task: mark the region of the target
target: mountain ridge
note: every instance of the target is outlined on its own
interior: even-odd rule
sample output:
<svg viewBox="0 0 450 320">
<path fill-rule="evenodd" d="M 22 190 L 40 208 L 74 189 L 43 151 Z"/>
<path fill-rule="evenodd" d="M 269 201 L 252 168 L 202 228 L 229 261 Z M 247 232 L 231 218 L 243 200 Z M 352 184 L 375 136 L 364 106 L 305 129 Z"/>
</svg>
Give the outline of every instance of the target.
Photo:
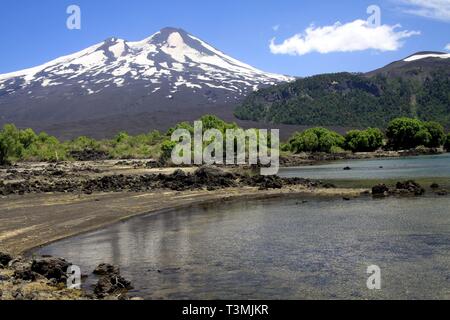
<svg viewBox="0 0 450 320">
<path fill-rule="evenodd" d="M 242 120 L 263 121 L 276 124 L 307 125 L 362 127 L 374 126 L 385 127 L 389 121 L 394 118 L 403 116 L 419 118 L 426 121 L 435 120 L 450 129 L 450 59 L 450 54 L 435 52 L 419 52 L 369 73 L 347 73 L 325 74 L 299 79 L 293 82 L 270 87 L 251 94 L 236 108 L 235 115 Z"/>
</svg>

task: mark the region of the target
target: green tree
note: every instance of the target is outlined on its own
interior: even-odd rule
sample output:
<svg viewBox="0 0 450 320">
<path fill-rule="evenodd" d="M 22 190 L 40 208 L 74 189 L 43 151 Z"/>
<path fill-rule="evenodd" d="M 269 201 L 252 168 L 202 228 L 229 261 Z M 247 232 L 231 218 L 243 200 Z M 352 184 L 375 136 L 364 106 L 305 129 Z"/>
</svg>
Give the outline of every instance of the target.
<svg viewBox="0 0 450 320">
<path fill-rule="evenodd" d="M 72 151 L 97 150 L 101 149 L 100 148 L 100 143 L 94 139 L 85 136 L 81 136 L 69 142 L 69 149 Z"/>
<path fill-rule="evenodd" d="M 14 125 L 10 124 L 6 124 L 0 132 L 0 164 L 6 164 L 11 160 L 15 160 L 21 157 L 23 150 L 23 146 L 20 141 L 20 132 Z"/>
<path fill-rule="evenodd" d="M 450 133 L 448 133 L 446 139 L 446 141 L 444 145 L 444 149 L 448 151 L 449 153 L 450 151 Z"/>
<path fill-rule="evenodd" d="M 320 127 L 316 128 L 312 128 L 304 131 L 300 133 L 295 133 L 291 139 L 289 140 L 289 144 L 292 152 L 296 153 L 305 152 L 330 152 L 333 147 L 343 147 L 345 140 L 342 136 L 330 130 L 323 128 Z"/>
<path fill-rule="evenodd" d="M 159 161 L 164 164 L 168 163 L 170 160 L 172 155 L 172 151 L 175 147 L 177 143 L 169 140 L 166 140 L 162 143 L 161 148 L 161 155 Z"/>
<path fill-rule="evenodd" d="M 66 146 L 59 141 L 56 137 L 49 135 L 42 131 L 37 137 L 34 142 L 25 149 L 21 158 L 22 160 L 33 161 L 52 161 L 67 160 L 67 150 Z"/>
<path fill-rule="evenodd" d="M 429 139 L 429 143 L 424 145 L 431 148 L 437 148 L 442 146 L 445 142 L 446 138 L 443 126 L 436 122 L 431 122 L 425 122 L 424 125 L 425 128 L 428 132 L 430 134 Z"/>
<path fill-rule="evenodd" d="M 119 133 L 118 133 L 114 139 L 117 143 L 120 143 L 130 138 L 129 134 L 127 132 L 123 132 L 123 131 Z"/>
<path fill-rule="evenodd" d="M 389 144 L 392 148 L 396 150 L 403 149 L 409 149 L 414 148 L 420 145 L 424 145 L 429 144 L 430 135 L 420 120 L 408 118 L 397 118 L 390 122 L 387 129 L 386 134 L 389 140 Z"/>
<path fill-rule="evenodd" d="M 34 131 L 32 129 L 28 128 L 29 129 L 21 130 L 19 133 L 19 139 L 21 143 L 25 149 L 30 147 L 38 138 L 38 137 Z"/>
<path fill-rule="evenodd" d="M 380 129 L 376 128 L 369 128 L 365 130 L 368 135 L 369 139 L 369 150 L 367 151 L 374 151 L 382 147 L 384 143 L 384 135 L 382 131 Z"/>
<path fill-rule="evenodd" d="M 345 137 L 345 148 L 354 152 L 371 152 L 376 150 L 383 146 L 383 134 L 380 129 L 374 128 L 369 128 L 363 131 L 357 130 L 352 130 L 348 132 Z"/>
</svg>

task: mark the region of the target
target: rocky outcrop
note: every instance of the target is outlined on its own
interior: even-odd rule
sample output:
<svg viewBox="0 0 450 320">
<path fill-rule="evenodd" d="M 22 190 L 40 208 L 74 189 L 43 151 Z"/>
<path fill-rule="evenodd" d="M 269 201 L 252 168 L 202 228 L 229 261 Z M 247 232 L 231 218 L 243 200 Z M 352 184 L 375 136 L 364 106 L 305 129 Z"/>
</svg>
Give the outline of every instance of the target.
<svg viewBox="0 0 450 320">
<path fill-rule="evenodd" d="M 414 181 L 409 180 L 402 182 L 397 182 L 395 188 L 390 188 L 384 184 L 378 184 L 372 188 L 372 195 L 375 196 L 401 195 L 409 195 L 420 196 L 426 193 L 424 188 Z"/>
<path fill-rule="evenodd" d="M 389 188 L 384 184 L 378 184 L 372 188 L 372 195 L 377 196 L 387 196 L 389 192 Z"/>
<path fill-rule="evenodd" d="M 94 274 L 100 275 L 100 278 L 94 288 L 94 292 L 97 298 L 103 299 L 106 297 L 113 295 L 120 297 L 125 294 L 130 290 L 133 289 L 131 282 L 126 279 L 120 275 L 120 271 L 118 267 L 108 264 L 101 264 L 94 270 Z"/>
<path fill-rule="evenodd" d="M 22 257 L 18 257 L 14 258 L 5 253 L 0 253 L 1 262 L 0 273 L 0 300 L 66 300 L 119 299 L 137 299 L 128 296 L 127 291 L 133 288 L 130 281 L 121 276 L 119 268 L 108 264 L 102 264 L 97 267 L 95 272 L 100 278 L 94 289 L 94 294 L 88 292 L 84 290 L 76 290 L 68 289 L 66 284 L 67 280 L 67 269 L 72 264 L 61 258 L 49 257 L 49 256 L 30 259 Z M 8 261 L 6 265 L 2 263 Z"/>
<path fill-rule="evenodd" d="M 12 256 L 7 253 L 0 252 L 0 265 L 3 266 L 7 266 L 9 262 L 13 259 Z"/>
<path fill-rule="evenodd" d="M 32 261 L 31 267 L 31 271 L 32 271 L 45 277 L 50 280 L 53 279 L 58 283 L 66 283 L 67 279 L 67 269 L 71 264 L 61 258 L 43 257 L 44 258 L 39 258 Z"/>
<path fill-rule="evenodd" d="M 103 275 L 116 274 L 120 274 L 120 270 L 118 266 L 114 266 L 109 264 L 103 263 L 99 265 L 98 265 L 94 271 L 93 270 L 93 274 L 103 276 Z"/>
<path fill-rule="evenodd" d="M 417 196 L 425 194 L 425 189 L 419 185 L 419 184 L 414 181 L 410 180 L 406 181 L 397 183 L 395 192 L 401 194 L 413 194 Z"/>
<path fill-rule="evenodd" d="M 108 175 L 97 177 L 87 177 L 83 178 L 67 176 L 65 172 L 52 172 L 51 176 L 44 179 L 37 179 L 29 178 L 19 182 L 13 182 L 5 183 L 0 180 L 0 195 L 5 195 L 18 194 L 58 192 L 64 193 L 71 192 L 82 192 L 88 194 L 96 192 L 120 192 L 124 191 L 135 192 L 142 192 L 159 189 L 166 189 L 178 191 L 206 189 L 211 190 L 221 189 L 235 187 L 243 187 L 247 186 L 256 187 L 262 189 L 278 189 L 285 186 L 296 185 L 303 185 L 307 187 L 319 186 L 317 183 L 307 179 L 297 178 L 282 178 L 275 176 L 268 176 L 236 174 L 214 167 L 206 166 L 198 168 L 194 173 L 186 173 L 180 169 L 171 174 L 113 175 Z"/>
<path fill-rule="evenodd" d="M 74 160 L 79 161 L 93 161 L 104 160 L 109 159 L 109 156 L 107 152 L 97 150 L 89 149 L 84 149 L 86 150 L 78 151 L 73 151 L 69 154 Z"/>
</svg>

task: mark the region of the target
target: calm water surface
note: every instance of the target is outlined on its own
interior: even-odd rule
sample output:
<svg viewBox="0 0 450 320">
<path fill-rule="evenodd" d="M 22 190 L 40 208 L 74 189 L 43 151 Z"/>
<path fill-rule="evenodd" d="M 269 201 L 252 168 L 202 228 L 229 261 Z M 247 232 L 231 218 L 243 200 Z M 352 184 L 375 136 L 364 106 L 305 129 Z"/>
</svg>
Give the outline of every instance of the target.
<svg viewBox="0 0 450 320">
<path fill-rule="evenodd" d="M 382 299 L 421 299 L 450 298 L 450 197 L 426 197 L 403 199 L 393 198 L 378 200 L 363 198 L 350 201 L 327 199 L 310 199 L 305 203 L 300 199 L 255 201 L 198 207 L 153 215 L 138 217 L 105 229 L 62 241 L 41 249 L 36 253 L 62 256 L 81 267 L 84 273 L 90 273 L 101 261 L 120 265 L 123 273 L 136 287 L 135 293 L 149 299 L 333 299 Z M 380 266 L 382 273 L 382 291 L 368 291 L 366 269 L 373 264 Z M 86 286 L 95 281 L 95 277 L 91 275 Z"/>
<path fill-rule="evenodd" d="M 351 179 L 355 180 L 376 179 L 389 179 L 430 178 L 450 178 L 450 153 L 447 154 L 426 156 L 385 159 L 359 160 L 338 161 L 330 164 L 322 165 L 293 168 L 284 168 L 280 169 L 280 176 L 287 177 L 294 177 L 298 176 L 306 178 L 317 179 L 325 179 L 329 180 L 336 179 Z M 348 171 L 342 170 L 348 166 L 353 170 Z"/>
</svg>

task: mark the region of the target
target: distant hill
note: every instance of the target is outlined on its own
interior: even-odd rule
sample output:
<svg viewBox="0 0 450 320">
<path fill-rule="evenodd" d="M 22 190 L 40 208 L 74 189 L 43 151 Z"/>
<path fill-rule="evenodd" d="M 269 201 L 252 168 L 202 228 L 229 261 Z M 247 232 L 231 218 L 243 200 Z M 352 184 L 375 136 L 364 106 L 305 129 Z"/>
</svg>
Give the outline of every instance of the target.
<svg viewBox="0 0 450 320">
<path fill-rule="evenodd" d="M 250 94 L 235 111 L 235 115 L 241 119 L 286 124 L 361 127 L 373 126 L 384 127 L 391 119 L 401 116 L 416 117 L 426 121 L 435 120 L 450 129 L 450 54 L 439 52 L 419 52 L 399 61 L 394 62 L 380 69 L 364 74 L 343 73 L 318 75 L 266 88 Z"/>
</svg>

